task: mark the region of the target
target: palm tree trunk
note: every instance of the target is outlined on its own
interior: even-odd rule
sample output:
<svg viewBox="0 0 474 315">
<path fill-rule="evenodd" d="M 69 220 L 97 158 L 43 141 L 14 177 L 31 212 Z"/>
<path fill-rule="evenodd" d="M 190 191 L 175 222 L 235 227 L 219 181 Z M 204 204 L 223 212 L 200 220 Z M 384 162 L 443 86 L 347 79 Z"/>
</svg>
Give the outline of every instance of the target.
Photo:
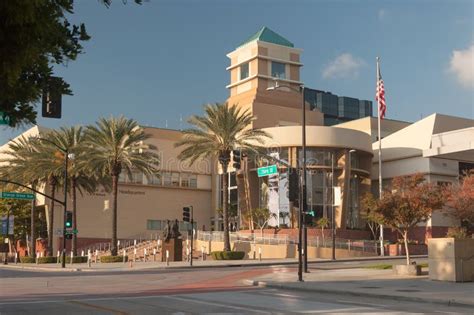
<svg viewBox="0 0 474 315">
<path fill-rule="evenodd" d="M 48 220 L 49 224 L 48 229 L 48 254 L 49 256 L 53 256 L 53 252 L 54 224 L 54 214 L 55 202 L 54 200 L 55 196 L 56 184 L 56 180 L 53 178 L 50 179 L 51 195 L 52 199 L 50 205 L 50 209 L 48 215 Z"/>
<path fill-rule="evenodd" d="M 76 177 L 73 176 L 71 180 L 72 184 L 72 211 L 73 219 L 72 226 L 73 230 L 72 247 L 73 256 L 77 256 L 77 233 L 73 233 L 77 230 L 77 194 L 76 196 L 77 190 L 77 182 Z"/>
<path fill-rule="evenodd" d="M 112 202 L 112 227 L 111 248 L 111 255 L 116 257 L 118 253 L 117 248 L 117 206 L 118 184 L 118 176 L 119 175 L 115 174 L 113 175 L 112 176 L 112 191 L 113 195 Z"/>
<path fill-rule="evenodd" d="M 227 169 L 228 163 L 226 162 L 221 162 L 221 164 L 223 171 L 223 206 L 222 204 L 223 209 L 224 241 L 224 251 L 230 251 L 231 249 L 230 242 L 228 212 L 229 195 L 228 192 L 228 176 Z"/>
<path fill-rule="evenodd" d="M 31 216 L 30 229 L 30 249 L 29 256 L 32 257 L 36 257 L 36 237 L 35 228 L 36 228 L 35 224 L 35 220 L 36 210 L 35 212 L 36 204 L 36 195 L 35 193 L 35 198 L 32 200 L 30 218 Z M 32 183 L 32 189 L 36 189 L 36 182 Z"/>
</svg>

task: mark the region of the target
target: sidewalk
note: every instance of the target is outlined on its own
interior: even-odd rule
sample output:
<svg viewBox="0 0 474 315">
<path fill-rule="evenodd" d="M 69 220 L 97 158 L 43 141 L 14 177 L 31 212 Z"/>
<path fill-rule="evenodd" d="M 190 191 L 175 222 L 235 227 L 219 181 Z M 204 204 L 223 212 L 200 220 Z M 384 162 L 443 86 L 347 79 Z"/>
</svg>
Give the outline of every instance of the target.
<svg viewBox="0 0 474 315">
<path fill-rule="evenodd" d="M 310 291 L 314 292 L 380 298 L 408 301 L 474 307 L 474 283 L 458 283 L 435 281 L 429 280 L 427 275 L 415 277 L 405 277 L 393 275 L 391 270 L 360 269 L 314 270 L 303 274 L 304 282 L 297 282 L 297 273 L 281 272 L 265 275 L 252 280 L 245 280 L 247 284 L 266 287 L 294 290 Z"/>
<path fill-rule="evenodd" d="M 184 261 L 178 262 L 170 262 L 168 267 L 165 262 L 156 262 L 151 261 L 147 262 L 134 262 L 130 268 L 130 263 L 92 263 L 90 268 L 87 263 L 75 264 L 69 264 L 63 269 L 60 264 L 19 264 L 10 263 L 7 265 L 0 264 L 0 269 L 15 269 L 36 271 L 63 272 L 75 272 L 79 271 L 90 272 L 124 271 L 156 269 L 190 268 L 189 262 Z M 296 267 L 299 260 L 292 258 L 280 259 L 244 260 L 216 261 L 209 259 L 203 261 L 194 258 L 192 268 L 210 268 L 250 266 L 283 266 L 287 265 Z M 392 256 L 390 257 L 359 257 L 340 259 L 333 261 L 326 259 L 310 259 L 308 263 L 330 263 L 357 262 L 372 261 L 376 263 L 381 260 L 394 260 L 405 258 L 401 256 Z M 424 258 L 427 256 L 413 256 L 413 258 L 421 257 Z"/>
</svg>

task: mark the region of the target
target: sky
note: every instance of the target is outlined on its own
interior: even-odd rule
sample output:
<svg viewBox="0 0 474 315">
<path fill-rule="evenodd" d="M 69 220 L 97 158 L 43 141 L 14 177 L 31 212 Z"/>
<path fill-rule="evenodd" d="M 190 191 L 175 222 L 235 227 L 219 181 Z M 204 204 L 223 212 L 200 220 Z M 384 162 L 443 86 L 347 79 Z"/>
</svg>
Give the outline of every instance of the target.
<svg viewBox="0 0 474 315">
<path fill-rule="evenodd" d="M 236 0 L 230 1 L 208 0 L 150 0 L 139 6 L 130 0 L 125 4 L 120 0 L 114 0 L 109 9 L 98 1 L 75 1 L 75 13 L 69 17 L 73 23 L 83 22 L 92 39 L 84 43 L 84 53 L 68 64 L 55 66 L 54 72 L 71 84 L 74 96 L 63 96 L 63 117 L 59 119 L 38 118 L 38 125 L 53 127 L 94 123 L 98 118 L 123 115 L 135 119 L 142 125 L 178 129 L 187 127 L 186 120 L 191 115 L 202 114 L 202 106 L 207 103 L 224 102 L 229 96 L 226 86 L 231 78 L 225 67 L 230 66 L 226 54 L 234 50 L 239 44 L 265 26 L 286 38 L 302 49 L 301 79 L 307 87 L 328 91 L 341 96 L 347 96 L 374 101 L 376 73 L 376 55 L 381 57 L 381 72 L 385 85 L 387 109 L 386 118 L 409 121 L 415 121 L 434 112 L 474 119 L 474 0 L 359 1 L 355 0 L 316 1 L 302 0 Z M 0 145 L 32 126 L 18 129 L 0 128 Z"/>
</svg>

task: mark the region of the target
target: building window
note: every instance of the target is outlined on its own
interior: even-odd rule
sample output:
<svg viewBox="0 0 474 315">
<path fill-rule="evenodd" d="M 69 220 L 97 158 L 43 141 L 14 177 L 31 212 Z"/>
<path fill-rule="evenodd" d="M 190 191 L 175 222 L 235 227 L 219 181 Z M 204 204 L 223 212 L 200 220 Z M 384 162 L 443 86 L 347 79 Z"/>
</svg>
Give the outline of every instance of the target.
<svg viewBox="0 0 474 315">
<path fill-rule="evenodd" d="M 243 64 L 240 67 L 240 80 L 243 80 L 249 77 L 249 64 L 248 62 Z"/>
<path fill-rule="evenodd" d="M 162 221 L 160 220 L 147 220 L 147 230 L 162 230 Z"/>
<path fill-rule="evenodd" d="M 162 185 L 162 180 L 161 175 L 160 173 L 156 173 L 154 174 L 153 174 L 149 180 L 149 184 L 152 185 Z"/>
<path fill-rule="evenodd" d="M 271 68 L 271 75 L 272 77 L 285 79 L 286 77 L 286 73 L 285 69 L 286 67 L 284 63 L 281 63 L 272 61 Z"/>
<path fill-rule="evenodd" d="M 186 187 L 197 188 L 197 176 L 196 174 L 182 173 L 181 176 L 181 187 Z"/>
<path fill-rule="evenodd" d="M 119 176 L 119 182 L 124 183 L 133 183 L 142 184 L 143 182 L 143 173 L 137 170 L 133 170 L 131 174 L 130 175 L 125 172 L 122 172 Z"/>
<path fill-rule="evenodd" d="M 173 174 L 169 172 L 165 172 L 162 174 L 162 178 L 163 182 L 162 182 L 164 186 L 171 186 L 171 174 Z"/>
</svg>

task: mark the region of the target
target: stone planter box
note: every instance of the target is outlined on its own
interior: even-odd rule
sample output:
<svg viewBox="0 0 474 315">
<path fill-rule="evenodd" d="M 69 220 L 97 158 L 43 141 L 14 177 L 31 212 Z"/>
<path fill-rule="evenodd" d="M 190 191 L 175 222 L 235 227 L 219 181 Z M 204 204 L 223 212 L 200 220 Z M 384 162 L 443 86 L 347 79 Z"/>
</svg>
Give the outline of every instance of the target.
<svg viewBox="0 0 474 315">
<path fill-rule="evenodd" d="M 388 250 L 389 256 L 404 256 L 406 255 L 405 250 L 405 245 L 403 244 L 391 244 L 389 245 L 388 246 Z M 427 253 L 427 245 L 423 244 L 409 244 L 408 246 L 410 255 L 426 255 Z"/>
<path fill-rule="evenodd" d="M 392 269 L 394 274 L 399 275 L 404 275 L 417 276 L 421 275 L 422 269 L 423 268 L 419 265 L 412 264 L 408 265 L 404 264 L 405 265 L 393 265 Z"/>
<path fill-rule="evenodd" d="M 474 281 L 474 239 L 435 238 L 428 240 L 429 277 L 431 280 L 435 280 L 459 282 L 470 282 Z"/>
</svg>

